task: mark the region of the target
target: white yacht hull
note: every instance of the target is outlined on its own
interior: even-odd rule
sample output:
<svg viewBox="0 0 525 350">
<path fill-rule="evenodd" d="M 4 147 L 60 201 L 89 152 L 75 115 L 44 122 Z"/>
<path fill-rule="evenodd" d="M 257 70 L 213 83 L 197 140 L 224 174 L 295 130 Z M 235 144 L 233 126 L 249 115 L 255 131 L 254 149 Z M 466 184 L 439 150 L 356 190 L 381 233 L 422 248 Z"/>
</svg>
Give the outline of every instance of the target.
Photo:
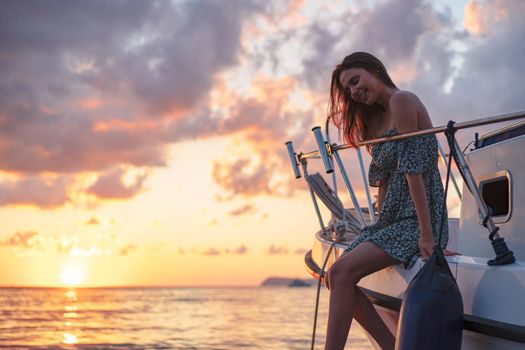
<svg viewBox="0 0 525 350">
<path fill-rule="evenodd" d="M 522 260 L 510 265 L 491 267 L 487 265 L 487 259 L 459 255 L 447 257 L 448 263 L 461 291 L 464 305 L 465 318 L 462 345 L 462 349 L 488 349 L 493 350 L 510 349 L 525 349 L 525 303 L 523 299 L 525 292 L 525 264 Z M 393 266 L 377 272 L 362 279 L 359 285 L 374 304 L 379 313 L 392 332 L 396 334 L 400 306 L 405 291 L 411 280 L 423 265 L 419 259 L 415 266 L 407 270 L 401 265 Z M 314 276 L 319 276 L 320 269 L 332 242 L 323 238 L 318 232 L 312 251 L 308 253 L 305 258 L 308 271 Z M 328 262 L 327 269 L 342 253 L 347 245 L 336 243 Z M 450 227 L 458 224 L 452 220 Z M 454 230 L 451 230 L 454 237 Z"/>
</svg>

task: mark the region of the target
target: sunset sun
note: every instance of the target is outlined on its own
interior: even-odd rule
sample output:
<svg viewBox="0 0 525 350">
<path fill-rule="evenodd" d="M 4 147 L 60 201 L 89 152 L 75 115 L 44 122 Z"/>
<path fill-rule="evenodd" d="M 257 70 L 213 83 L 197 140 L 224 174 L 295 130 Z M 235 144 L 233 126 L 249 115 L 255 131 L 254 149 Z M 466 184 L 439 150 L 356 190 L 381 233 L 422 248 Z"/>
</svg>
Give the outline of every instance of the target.
<svg viewBox="0 0 525 350">
<path fill-rule="evenodd" d="M 60 279 L 63 284 L 70 286 L 76 286 L 85 282 L 86 274 L 85 267 L 73 264 L 68 264 L 63 267 L 60 272 Z"/>
</svg>

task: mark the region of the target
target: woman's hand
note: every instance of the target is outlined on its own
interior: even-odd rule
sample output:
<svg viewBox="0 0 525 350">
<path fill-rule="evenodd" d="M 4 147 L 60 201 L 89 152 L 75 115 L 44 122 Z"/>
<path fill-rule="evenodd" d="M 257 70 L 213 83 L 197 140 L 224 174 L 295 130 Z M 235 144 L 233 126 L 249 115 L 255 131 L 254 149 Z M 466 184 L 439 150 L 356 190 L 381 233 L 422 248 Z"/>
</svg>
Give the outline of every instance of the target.
<svg viewBox="0 0 525 350">
<path fill-rule="evenodd" d="M 418 242 L 419 247 L 423 262 L 424 261 L 425 261 L 431 256 L 433 252 L 433 248 L 435 244 L 432 235 L 421 235 Z"/>
</svg>

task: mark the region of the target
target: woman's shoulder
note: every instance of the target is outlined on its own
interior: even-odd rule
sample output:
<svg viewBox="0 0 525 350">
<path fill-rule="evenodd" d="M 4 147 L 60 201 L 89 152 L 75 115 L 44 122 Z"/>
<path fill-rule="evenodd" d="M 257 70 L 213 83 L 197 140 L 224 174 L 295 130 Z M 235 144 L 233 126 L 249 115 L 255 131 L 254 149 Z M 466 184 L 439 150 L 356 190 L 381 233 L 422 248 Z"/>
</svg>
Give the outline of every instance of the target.
<svg viewBox="0 0 525 350">
<path fill-rule="evenodd" d="M 389 106 L 393 124 L 397 127 L 398 132 L 403 133 L 418 130 L 418 107 L 414 97 L 416 95 L 407 91 L 400 90 L 393 93 L 389 101 Z"/>
<path fill-rule="evenodd" d="M 389 103 L 390 107 L 400 105 L 407 105 L 418 106 L 422 103 L 416 94 L 412 92 L 405 90 L 399 90 L 395 92 L 394 92 L 391 97 L 389 101 Z"/>
<path fill-rule="evenodd" d="M 391 97 L 389 103 L 392 114 L 393 121 L 400 133 L 403 133 L 417 130 L 431 128 L 432 126 L 431 120 L 425 107 L 416 94 L 405 90 L 398 90 Z"/>
</svg>

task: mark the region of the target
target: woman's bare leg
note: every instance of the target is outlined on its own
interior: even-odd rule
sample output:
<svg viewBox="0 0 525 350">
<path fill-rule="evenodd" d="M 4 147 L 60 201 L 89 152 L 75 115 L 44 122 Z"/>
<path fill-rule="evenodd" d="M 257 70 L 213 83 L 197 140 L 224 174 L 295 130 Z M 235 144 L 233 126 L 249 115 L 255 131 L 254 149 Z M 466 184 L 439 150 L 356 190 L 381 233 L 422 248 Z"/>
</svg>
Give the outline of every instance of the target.
<svg viewBox="0 0 525 350">
<path fill-rule="evenodd" d="M 356 301 L 354 315 L 355 320 L 370 334 L 383 349 L 394 349 L 395 342 L 395 338 L 377 312 L 373 305 L 362 291 L 357 286 L 355 289 L 355 297 Z"/>
<path fill-rule="evenodd" d="M 329 278 L 330 291 L 329 314 L 325 350 L 340 350 L 344 349 L 350 327 L 358 301 L 360 301 L 359 311 L 360 317 L 370 330 L 374 331 L 378 330 L 378 344 L 384 348 L 393 348 L 393 343 L 389 337 L 384 335 L 385 330 L 381 325 L 386 328 L 379 316 L 375 317 L 371 310 L 366 306 L 356 290 L 356 286 L 361 278 L 384 268 L 398 263 L 398 261 L 392 258 L 377 246 L 370 242 L 364 242 L 334 263 L 330 269 Z"/>
</svg>

